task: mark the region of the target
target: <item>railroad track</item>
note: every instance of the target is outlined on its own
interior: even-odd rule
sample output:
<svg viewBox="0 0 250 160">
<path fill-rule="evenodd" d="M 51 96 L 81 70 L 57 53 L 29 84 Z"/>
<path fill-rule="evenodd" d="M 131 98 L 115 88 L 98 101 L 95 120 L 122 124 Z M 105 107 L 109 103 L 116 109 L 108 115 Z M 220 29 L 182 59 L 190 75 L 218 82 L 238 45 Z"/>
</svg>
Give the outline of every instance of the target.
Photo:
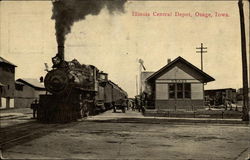
<svg viewBox="0 0 250 160">
<path fill-rule="evenodd" d="M 13 126 L 1 129 L 0 136 L 0 148 L 2 149 L 6 149 L 18 144 L 26 142 L 39 137 L 47 134 L 53 131 L 53 129 L 55 129 L 58 124 L 52 124 L 46 125 L 48 124 L 42 124 L 35 122 L 28 122 L 30 123 L 26 123 Z"/>
<path fill-rule="evenodd" d="M 25 123 L 17 124 L 12 126 L 8 126 L 3 128 L 2 127 L 0 131 L 0 135 L 3 133 L 9 132 L 7 133 L 12 132 L 13 132 L 17 130 L 21 130 L 26 128 L 29 127 L 35 123 L 37 122 L 27 122 Z"/>
<path fill-rule="evenodd" d="M 1 129 L 0 134 L 0 149 L 4 150 L 12 147 L 19 144 L 24 143 L 43 136 L 55 131 L 59 129 L 71 127 L 74 125 L 79 123 L 80 122 L 75 122 L 63 124 L 44 124 L 36 122 L 32 121 L 34 122 L 29 122 L 21 124 L 8 127 Z"/>
</svg>

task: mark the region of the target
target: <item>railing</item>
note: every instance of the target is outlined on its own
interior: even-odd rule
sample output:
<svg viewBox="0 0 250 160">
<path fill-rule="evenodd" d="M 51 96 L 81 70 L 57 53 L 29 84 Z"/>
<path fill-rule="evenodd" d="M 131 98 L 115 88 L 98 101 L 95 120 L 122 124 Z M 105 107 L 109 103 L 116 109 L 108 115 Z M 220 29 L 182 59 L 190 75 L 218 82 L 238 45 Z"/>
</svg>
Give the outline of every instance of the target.
<svg viewBox="0 0 250 160">
<path fill-rule="evenodd" d="M 218 111 L 213 110 L 189 111 L 183 111 L 177 110 L 179 111 L 167 110 L 152 110 L 146 109 L 144 116 L 148 116 L 163 117 L 171 117 L 188 118 L 208 118 L 225 119 L 240 119 L 242 114 L 243 113 L 238 111 L 222 110 L 216 110 Z"/>
</svg>

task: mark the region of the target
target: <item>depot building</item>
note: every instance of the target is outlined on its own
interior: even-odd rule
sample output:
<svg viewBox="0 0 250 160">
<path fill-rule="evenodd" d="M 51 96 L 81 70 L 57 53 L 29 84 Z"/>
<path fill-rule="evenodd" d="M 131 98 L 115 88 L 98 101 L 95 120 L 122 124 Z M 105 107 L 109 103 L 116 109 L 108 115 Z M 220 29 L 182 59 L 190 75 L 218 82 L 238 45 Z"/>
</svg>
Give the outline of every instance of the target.
<svg viewBox="0 0 250 160">
<path fill-rule="evenodd" d="M 190 63 L 182 57 L 179 57 L 174 60 L 170 62 L 156 72 L 155 72 L 148 77 L 145 82 L 147 86 L 150 90 L 148 93 L 148 101 L 152 101 L 155 109 L 162 110 L 166 109 L 167 110 L 194 110 L 204 108 L 204 85 L 210 82 L 215 80 L 215 79 L 201 70 Z"/>
</svg>

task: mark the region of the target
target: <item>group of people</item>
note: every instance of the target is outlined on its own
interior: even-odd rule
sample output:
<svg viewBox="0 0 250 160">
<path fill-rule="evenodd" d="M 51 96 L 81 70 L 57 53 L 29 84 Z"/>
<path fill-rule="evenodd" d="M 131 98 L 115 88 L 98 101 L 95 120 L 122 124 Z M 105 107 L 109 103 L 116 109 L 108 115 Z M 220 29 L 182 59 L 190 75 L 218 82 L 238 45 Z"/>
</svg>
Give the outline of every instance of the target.
<svg viewBox="0 0 250 160">
<path fill-rule="evenodd" d="M 145 101 L 144 101 L 139 98 L 135 97 L 134 101 L 131 102 L 132 105 L 131 106 L 132 110 L 138 110 L 140 112 L 144 113 L 145 111 Z"/>
<path fill-rule="evenodd" d="M 120 101 L 116 102 L 119 104 L 115 104 L 115 102 L 112 103 L 114 112 L 116 112 L 116 109 L 121 109 L 124 113 L 126 109 L 127 110 L 132 109 L 132 111 L 138 110 L 140 112 L 144 113 L 145 109 L 145 102 L 141 100 L 142 99 L 136 97 L 135 99 L 120 99 Z"/>
</svg>

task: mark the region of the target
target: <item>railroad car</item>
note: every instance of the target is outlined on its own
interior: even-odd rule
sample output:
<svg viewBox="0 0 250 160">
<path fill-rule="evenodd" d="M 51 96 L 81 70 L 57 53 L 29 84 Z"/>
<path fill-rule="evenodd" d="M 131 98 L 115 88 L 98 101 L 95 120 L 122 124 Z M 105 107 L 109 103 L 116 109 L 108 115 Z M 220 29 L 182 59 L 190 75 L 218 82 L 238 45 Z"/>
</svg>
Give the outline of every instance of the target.
<svg viewBox="0 0 250 160">
<path fill-rule="evenodd" d="M 106 81 L 106 82 L 104 86 L 104 89 L 103 104 L 106 110 L 108 110 L 113 108 L 122 109 L 120 106 L 122 106 L 122 100 L 127 100 L 128 95 L 127 94 L 127 93 L 116 84 L 110 80 Z"/>
<path fill-rule="evenodd" d="M 122 110 L 123 113 L 124 111 L 124 114 L 127 106 L 127 100 L 128 96 L 126 92 L 117 85 L 116 84 L 112 82 L 111 85 L 112 83 L 112 97 L 113 99 L 112 103 L 113 111 L 116 112 L 116 110 Z"/>
</svg>

